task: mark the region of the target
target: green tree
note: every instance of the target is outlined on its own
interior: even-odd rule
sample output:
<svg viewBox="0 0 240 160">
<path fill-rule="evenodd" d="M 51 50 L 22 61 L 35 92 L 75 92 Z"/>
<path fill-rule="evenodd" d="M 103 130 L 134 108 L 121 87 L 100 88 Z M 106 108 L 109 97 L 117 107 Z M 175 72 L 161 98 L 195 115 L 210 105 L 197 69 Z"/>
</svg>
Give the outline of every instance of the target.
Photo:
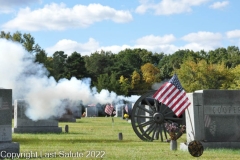
<svg viewBox="0 0 240 160">
<path fill-rule="evenodd" d="M 14 33 L 12 37 L 12 40 L 18 42 L 22 44 L 23 42 L 22 34 L 18 31 Z"/>
<path fill-rule="evenodd" d="M 80 79 L 86 77 L 87 77 L 87 70 L 86 70 L 84 58 L 79 54 L 79 53 L 75 52 L 73 53 L 69 56 L 67 57 L 66 62 L 65 76 L 67 79 L 71 79 L 71 77 L 77 77 L 75 78 Z"/>
<path fill-rule="evenodd" d="M 57 82 L 59 80 L 62 78 L 65 78 L 65 74 L 66 64 L 67 55 L 63 53 L 65 52 L 62 51 L 56 51 L 53 55 L 52 65 L 53 73 L 52 71 L 53 76 Z"/>
<path fill-rule="evenodd" d="M 107 89 L 108 91 L 112 91 L 118 94 L 121 93 L 120 86 L 120 84 L 118 80 L 117 81 L 116 73 L 113 72 L 109 77 L 109 75 L 105 73 L 106 74 L 102 74 L 97 78 L 97 82 L 96 86 L 99 93 L 102 89 Z"/>
<path fill-rule="evenodd" d="M 134 70 L 139 71 L 140 71 L 140 68 L 143 64 L 142 60 L 139 53 L 135 51 L 139 51 L 137 49 L 131 50 L 133 49 L 126 49 L 124 50 L 119 52 L 116 56 L 116 61 L 118 61 L 118 62 L 128 66 L 132 69 L 131 72 L 131 74 Z M 125 75 L 123 76 L 129 78 L 130 74 L 129 75 Z"/>
<path fill-rule="evenodd" d="M 168 55 L 164 55 L 162 59 L 160 60 L 158 64 L 158 68 L 160 69 L 160 77 L 163 79 L 170 79 L 172 75 L 172 73 L 174 69 L 173 68 L 173 64 L 172 66 L 170 59 L 172 58 Z"/>
<path fill-rule="evenodd" d="M 230 68 L 234 68 L 240 64 L 240 52 L 238 47 L 234 46 L 230 46 L 226 48 L 228 49 L 227 50 L 228 58 L 226 64 L 227 67 Z"/>
<path fill-rule="evenodd" d="M 6 33 L 3 31 L 1 31 L 1 33 L 0 38 L 4 38 L 8 40 L 11 40 L 12 38 L 11 33 L 10 32 Z"/>
<path fill-rule="evenodd" d="M 23 34 L 23 45 L 28 52 L 32 53 L 35 49 L 34 47 L 35 41 L 34 37 L 33 37 L 29 34 Z"/>
<path fill-rule="evenodd" d="M 228 58 L 227 50 L 224 48 L 218 48 L 212 51 L 209 51 L 209 63 L 215 64 L 219 64 L 223 62 L 226 63 Z"/>
<path fill-rule="evenodd" d="M 100 51 L 102 52 L 97 52 L 93 53 L 89 56 L 85 56 L 84 58 L 85 62 L 85 66 L 91 77 L 93 82 L 95 82 L 97 81 L 97 77 L 102 74 L 106 74 L 110 75 L 112 71 L 111 68 L 113 64 L 112 57 L 112 53 L 110 52 Z"/>
</svg>

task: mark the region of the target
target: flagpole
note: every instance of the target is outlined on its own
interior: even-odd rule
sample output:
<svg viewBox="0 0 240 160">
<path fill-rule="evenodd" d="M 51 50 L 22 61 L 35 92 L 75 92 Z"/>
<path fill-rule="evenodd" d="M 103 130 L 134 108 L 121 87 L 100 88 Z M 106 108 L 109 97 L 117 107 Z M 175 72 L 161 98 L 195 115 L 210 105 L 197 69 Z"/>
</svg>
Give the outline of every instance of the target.
<svg viewBox="0 0 240 160">
<path fill-rule="evenodd" d="M 114 120 L 112 116 L 112 128 L 114 124 Z"/>
</svg>

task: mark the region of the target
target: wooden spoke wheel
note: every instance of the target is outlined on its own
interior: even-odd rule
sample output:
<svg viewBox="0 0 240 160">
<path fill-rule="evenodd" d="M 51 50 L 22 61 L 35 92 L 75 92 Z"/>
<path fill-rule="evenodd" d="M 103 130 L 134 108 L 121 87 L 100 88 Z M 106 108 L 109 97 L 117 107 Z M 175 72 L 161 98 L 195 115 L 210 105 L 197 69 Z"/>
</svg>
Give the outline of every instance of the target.
<svg viewBox="0 0 240 160">
<path fill-rule="evenodd" d="M 167 136 L 167 132 L 165 127 L 165 123 L 176 123 L 180 125 L 185 125 L 185 116 L 183 113 L 181 117 L 177 117 L 171 109 L 165 105 L 161 103 L 160 103 L 151 96 L 157 91 L 153 90 L 141 96 L 135 103 L 132 110 L 131 117 L 131 121 L 132 127 L 137 136 L 141 139 L 145 141 L 149 141 L 158 140 L 160 139 L 163 143 L 164 139 L 168 140 Z"/>
</svg>

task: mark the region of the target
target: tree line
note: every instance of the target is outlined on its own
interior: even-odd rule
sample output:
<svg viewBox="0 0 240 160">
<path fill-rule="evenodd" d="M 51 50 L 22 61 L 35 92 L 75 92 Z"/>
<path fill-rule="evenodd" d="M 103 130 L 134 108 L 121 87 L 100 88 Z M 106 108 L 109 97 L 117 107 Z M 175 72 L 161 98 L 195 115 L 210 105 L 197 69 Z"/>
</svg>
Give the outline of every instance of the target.
<svg viewBox="0 0 240 160">
<path fill-rule="evenodd" d="M 57 81 L 63 78 L 70 79 L 74 77 L 80 80 L 84 78 L 90 77 L 92 81 L 91 85 L 96 87 L 98 91 L 105 89 L 112 91 L 120 95 L 130 96 L 135 94 L 140 95 L 152 89 L 153 84 L 158 83 L 171 78 L 174 73 L 176 73 L 182 85 L 187 92 L 192 92 L 196 90 L 209 89 L 240 89 L 240 52 L 238 47 L 234 46 L 230 46 L 226 48 L 219 48 L 207 52 L 203 50 L 195 52 L 187 49 L 183 50 L 179 50 L 171 54 L 158 53 L 154 53 L 145 49 L 138 48 L 134 49 L 126 49 L 114 54 L 110 51 L 97 51 L 89 55 L 83 56 L 79 52 L 74 52 L 70 55 L 65 54 L 63 51 L 56 51 L 50 56 L 36 43 L 34 38 L 29 34 L 17 32 L 12 34 L 1 31 L 0 38 L 4 38 L 13 41 L 21 43 L 26 50 L 35 57 L 35 63 L 40 63 L 45 66 L 49 73 L 48 77 L 52 76 Z"/>
</svg>

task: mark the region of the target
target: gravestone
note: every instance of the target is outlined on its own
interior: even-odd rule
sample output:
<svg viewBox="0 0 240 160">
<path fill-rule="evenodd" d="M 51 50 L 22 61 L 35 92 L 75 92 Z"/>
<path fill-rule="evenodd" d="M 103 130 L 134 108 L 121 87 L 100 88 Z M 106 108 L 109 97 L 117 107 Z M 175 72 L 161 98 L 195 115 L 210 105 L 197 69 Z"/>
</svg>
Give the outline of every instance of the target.
<svg viewBox="0 0 240 160">
<path fill-rule="evenodd" d="M 59 122 L 76 122 L 76 118 L 74 117 L 73 112 L 69 109 L 67 107 L 66 112 L 65 114 L 64 114 L 59 118 L 58 119 Z"/>
<path fill-rule="evenodd" d="M 28 118 L 25 114 L 25 112 L 28 106 L 27 102 L 24 100 L 15 100 L 14 103 L 14 128 L 11 130 L 15 133 L 60 133 L 62 132 L 62 128 L 60 127 L 58 127 L 58 121 L 55 119 L 40 120 L 34 121 Z"/>
<path fill-rule="evenodd" d="M 186 126 L 187 144 L 194 140 L 200 141 L 204 148 L 240 148 L 240 90 L 202 90 L 200 91 L 196 91 L 193 93 L 187 93 L 188 97 L 191 102 L 191 106 L 190 106 L 185 110 L 186 122 Z"/>
<path fill-rule="evenodd" d="M 12 90 L 10 89 L 0 89 L 0 154 L 0 158 L 4 158 L 7 154 L 9 155 L 18 154 L 20 149 L 19 148 L 19 143 L 13 142 L 12 141 Z"/>
<path fill-rule="evenodd" d="M 97 117 L 98 115 L 98 111 L 96 106 L 89 106 L 85 108 L 86 112 L 86 117 Z"/>
<path fill-rule="evenodd" d="M 76 118 L 80 119 L 82 115 L 82 106 L 77 106 L 76 109 L 75 108 L 72 112 L 75 119 Z"/>
<path fill-rule="evenodd" d="M 116 105 L 116 113 L 115 117 L 122 117 L 123 115 L 122 114 L 123 106 L 122 105 L 118 105 L 117 107 Z"/>
</svg>

